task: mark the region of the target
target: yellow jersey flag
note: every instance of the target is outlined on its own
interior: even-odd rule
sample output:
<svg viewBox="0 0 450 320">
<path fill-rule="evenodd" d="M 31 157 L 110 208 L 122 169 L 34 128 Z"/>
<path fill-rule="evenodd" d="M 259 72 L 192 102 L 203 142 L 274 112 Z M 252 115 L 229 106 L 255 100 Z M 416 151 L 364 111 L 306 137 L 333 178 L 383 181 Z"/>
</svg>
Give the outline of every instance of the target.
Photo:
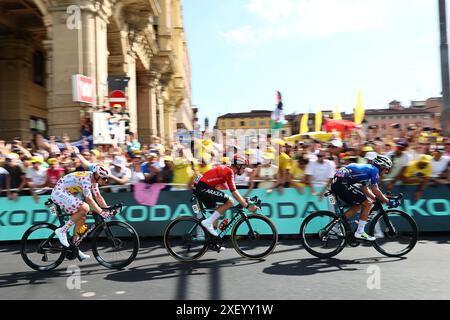
<svg viewBox="0 0 450 320">
<path fill-rule="evenodd" d="M 303 115 L 301 119 L 300 134 L 303 134 L 309 132 L 308 122 L 309 118 L 309 114 L 307 113 L 303 114 Z"/>
<path fill-rule="evenodd" d="M 316 132 L 321 131 L 322 125 L 322 112 L 320 111 L 316 113 L 315 122 L 315 130 Z"/>
<path fill-rule="evenodd" d="M 360 124 L 363 122 L 365 114 L 365 111 L 362 100 L 362 93 L 360 90 L 358 93 L 357 101 L 354 114 L 354 122 L 359 125 Z"/>
<path fill-rule="evenodd" d="M 333 120 L 342 120 L 342 116 L 339 110 L 339 106 L 337 105 L 333 114 Z"/>
</svg>

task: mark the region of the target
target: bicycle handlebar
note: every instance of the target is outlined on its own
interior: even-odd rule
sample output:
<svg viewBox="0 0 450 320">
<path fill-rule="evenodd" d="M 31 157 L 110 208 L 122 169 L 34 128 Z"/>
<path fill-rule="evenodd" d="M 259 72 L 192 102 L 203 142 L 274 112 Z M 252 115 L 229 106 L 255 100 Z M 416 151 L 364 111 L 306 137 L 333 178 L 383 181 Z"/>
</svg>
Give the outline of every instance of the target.
<svg viewBox="0 0 450 320">
<path fill-rule="evenodd" d="M 252 202 L 254 206 L 260 207 L 262 200 L 257 196 L 255 196 L 251 198 L 247 197 L 244 199 L 248 202 Z M 233 209 L 243 209 L 242 205 L 240 204 L 237 205 L 232 208 Z"/>
<path fill-rule="evenodd" d="M 116 204 L 112 206 L 110 206 L 106 208 L 102 208 L 103 210 L 112 211 L 118 209 L 120 211 L 121 211 L 124 204 L 123 203 L 119 203 L 117 204 Z"/>
<path fill-rule="evenodd" d="M 399 193 L 401 194 L 395 195 L 389 194 L 385 196 L 389 199 L 392 199 L 399 200 L 399 201 L 403 199 L 404 197 L 403 193 Z"/>
</svg>

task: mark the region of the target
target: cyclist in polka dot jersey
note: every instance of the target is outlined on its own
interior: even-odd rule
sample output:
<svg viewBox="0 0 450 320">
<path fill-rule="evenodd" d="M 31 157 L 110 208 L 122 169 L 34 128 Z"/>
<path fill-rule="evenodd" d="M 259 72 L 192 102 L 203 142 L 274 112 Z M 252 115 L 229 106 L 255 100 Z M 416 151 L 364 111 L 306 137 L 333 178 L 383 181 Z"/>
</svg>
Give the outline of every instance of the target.
<svg viewBox="0 0 450 320">
<path fill-rule="evenodd" d="M 53 190 L 51 196 L 52 201 L 58 205 L 66 212 L 71 215 L 69 221 L 62 227 L 55 230 L 55 233 L 58 237 L 62 245 L 69 247 L 69 243 L 67 239 L 67 233 L 71 227 L 75 224 L 74 234 L 80 230 L 84 225 L 88 212 L 91 210 L 107 218 L 111 213 L 101 209 L 108 207 L 99 190 L 99 185 L 105 185 L 110 175 L 110 171 L 101 165 L 97 165 L 90 171 L 74 172 L 63 177 L 58 181 Z M 80 251 L 79 256 L 82 261 L 90 257 Z M 81 200 L 74 195 L 79 194 L 83 197 L 84 201 Z"/>
</svg>

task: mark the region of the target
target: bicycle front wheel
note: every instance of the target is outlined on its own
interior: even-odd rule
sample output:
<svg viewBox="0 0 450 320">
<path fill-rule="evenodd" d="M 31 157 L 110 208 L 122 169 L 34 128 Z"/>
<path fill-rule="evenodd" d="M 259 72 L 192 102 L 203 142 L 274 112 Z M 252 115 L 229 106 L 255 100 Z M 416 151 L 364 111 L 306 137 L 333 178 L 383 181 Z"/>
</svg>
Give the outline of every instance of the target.
<svg viewBox="0 0 450 320">
<path fill-rule="evenodd" d="M 120 269 L 124 268 L 134 261 L 138 253 L 140 245 L 138 235 L 132 226 L 127 223 L 119 221 L 108 221 L 106 224 L 98 228 L 93 235 L 92 250 L 95 257 L 98 262 L 105 267 L 111 269 Z"/>
<path fill-rule="evenodd" d="M 304 248 L 311 254 L 319 258 L 330 258 L 341 252 L 345 246 L 346 242 L 346 230 L 343 221 L 334 213 L 327 211 L 319 211 L 313 213 L 306 218 L 301 225 L 300 232 L 301 241 Z"/>
<path fill-rule="evenodd" d="M 278 232 L 271 220 L 264 216 L 257 214 L 250 214 L 246 218 L 242 218 L 234 225 L 232 232 L 232 243 L 234 248 L 241 256 L 253 259 L 260 259 L 269 255 L 274 250 L 278 240 Z"/>
<path fill-rule="evenodd" d="M 202 226 L 200 221 L 196 218 L 188 216 L 180 217 L 170 222 L 167 226 L 164 235 L 164 244 L 169 254 L 174 258 L 180 261 L 192 261 L 201 257 L 207 250 L 207 237 L 208 237 L 206 229 Z"/>
<path fill-rule="evenodd" d="M 400 210 L 387 210 L 384 214 L 380 213 L 374 217 L 369 227 L 369 234 L 373 235 L 376 239 L 373 243 L 374 248 L 383 255 L 390 257 L 400 257 L 410 252 L 416 245 L 418 237 L 418 229 L 414 219 L 404 212 Z"/>
<path fill-rule="evenodd" d="M 21 255 L 25 263 L 34 270 L 41 271 L 49 271 L 54 269 L 60 265 L 65 259 L 64 248 L 60 243 L 54 232 L 57 228 L 56 226 L 46 223 L 31 226 L 24 234 L 21 241 Z"/>
</svg>

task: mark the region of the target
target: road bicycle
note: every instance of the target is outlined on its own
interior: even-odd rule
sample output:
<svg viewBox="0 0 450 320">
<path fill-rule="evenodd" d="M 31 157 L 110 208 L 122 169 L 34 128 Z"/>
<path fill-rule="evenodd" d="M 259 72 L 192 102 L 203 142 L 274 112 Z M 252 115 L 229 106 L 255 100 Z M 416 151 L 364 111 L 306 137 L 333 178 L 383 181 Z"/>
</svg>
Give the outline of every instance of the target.
<svg viewBox="0 0 450 320">
<path fill-rule="evenodd" d="M 107 268 L 114 269 L 122 269 L 131 264 L 137 255 L 140 245 L 138 234 L 132 226 L 125 222 L 119 221 L 108 221 L 100 215 L 92 211 L 95 223 L 90 226 L 80 237 L 72 237 L 70 247 L 63 246 L 54 232 L 58 227 L 50 223 L 41 223 L 34 225 L 27 230 L 24 234 L 21 241 L 21 255 L 25 263 L 34 270 L 41 271 L 47 271 L 52 270 L 59 266 L 65 259 L 74 260 L 78 257 L 79 245 L 87 238 L 89 234 L 92 234 L 92 251 L 95 258 L 100 264 Z M 44 204 L 49 208 L 51 213 L 56 215 L 61 228 L 65 223 L 65 219 L 71 216 L 68 214 L 64 214 L 61 208 L 50 199 Z M 111 213 L 109 218 L 119 214 L 122 210 L 123 204 L 119 204 L 103 209 Z"/>
<path fill-rule="evenodd" d="M 334 206 L 335 204 L 338 210 L 338 214 L 330 211 L 317 211 L 305 218 L 300 228 L 300 237 L 304 248 L 311 254 L 320 258 L 330 258 L 341 252 L 345 246 L 356 247 L 362 243 L 367 241 L 354 238 L 354 229 L 344 215 L 345 204 L 331 191 L 324 194 Z M 373 207 L 369 216 L 368 227 L 368 234 L 377 237 L 375 241 L 370 242 L 377 251 L 386 256 L 391 257 L 400 257 L 405 255 L 411 251 L 416 245 L 418 237 L 418 230 L 417 225 L 413 218 L 403 211 L 398 209 L 391 209 L 385 210 L 381 202 L 377 199 Z M 396 199 L 400 202 L 403 198 L 403 194 L 397 195 L 388 195 L 388 199 Z"/>
<path fill-rule="evenodd" d="M 170 222 L 167 226 L 164 233 L 164 244 L 169 254 L 176 259 L 180 261 L 193 261 L 202 257 L 208 248 L 215 251 L 220 252 L 223 242 L 223 238 L 227 235 L 231 228 L 231 239 L 233 247 L 241 256 L 252 259 L 261 259 L 272 253 L 278 240 L 278 233 L 276 228 L 270 219 L 260 214 L 246 214 L 243 207 L 240 204 L 230 209 L 232 216 L 231 220 L 227 223 L 222 222 L 218 236 L 216 237 L 212 235 L 201 225 L 201 221 L 207 218 L 205 214 L 214 212 L 216 210 L 206 210 L 203 204 L 194 195 L 191 199 L 193 209 L 197 216 L 182 216 Z M 250 199 L 256 206 L 260 206 L 261 200 L 256 196 Z"/>
</svg>

